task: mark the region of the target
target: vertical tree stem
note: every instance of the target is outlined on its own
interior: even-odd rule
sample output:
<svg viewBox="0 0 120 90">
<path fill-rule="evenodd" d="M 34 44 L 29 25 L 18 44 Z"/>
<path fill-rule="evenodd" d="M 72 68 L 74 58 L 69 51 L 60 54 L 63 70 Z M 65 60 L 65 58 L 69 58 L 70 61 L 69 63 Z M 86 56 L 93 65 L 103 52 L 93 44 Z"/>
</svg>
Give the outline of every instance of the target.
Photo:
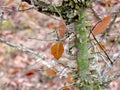
<svg viewBox="0 0 120 90">
<path fill-rule="evenodd" d="M 80 83 L 83 83 L 84 81 L 84 86 L 83 84 L 82 89 L 87 90 L 88 90 L 86 87 L 86 83 L 85 85 L 86 81 L 90 78 L 87 76 L 89 66 L 88 63 L 88 53 L 89 55 L 88 50 L 87 38 L 88 39 L 86 28 L 85 21 L 85 15 L 84 8 L 82 8 L 78 10 L 79 15 L 79 19 L 76 23 L 75 25 L 76 27 L 76 31 L 78 38 L 77 36 L 76 47 L 78 50 L 77 56 L 76 60 L 77 58 L 78 70 L 78 76 L 80 79 Z"/>
</svg>

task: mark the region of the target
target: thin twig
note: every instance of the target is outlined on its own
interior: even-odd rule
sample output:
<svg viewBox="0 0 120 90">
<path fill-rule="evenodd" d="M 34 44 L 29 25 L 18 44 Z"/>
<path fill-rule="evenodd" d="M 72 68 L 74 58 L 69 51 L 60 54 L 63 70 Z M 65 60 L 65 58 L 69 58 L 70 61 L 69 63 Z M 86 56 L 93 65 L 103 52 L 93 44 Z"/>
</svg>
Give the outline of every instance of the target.
<svg viewBox="0 0 120 90">
<path fill-rule="evenodd" d="M 99 20 L 92 28 L 90 31 L 89 36 L 88 34 L 88 39 L 90 37 L 91 33 L 94 29 L 102 20 Z"/>
<path fill-rule="evenodd" d="M 105 81 L 105 77 L 107 81 L 107 76 L 110 70 L 111 70 L 111 67 L 106 66 L 105 70 L 103 71 L 102 80 Z M 120 54 L 113 61 L 114 64 L 120 58 Z M 106 82 L 108 82 L 106 81 Z M 112 80 L 111 80 L 112 81 Z"/>
<path fill-rule="evenodd" d="M 11 43 L 12 42 L 9 42 L 2 38 L 0 38 L 0 42 L 5 44 L 11 47 L 15 48 L 24 52 L 30 53 L 31 54 L 42 59 L 42 60 L 46 59 L 42 56 L 41 57 L 39 53 L 28 48 L 24 46 L 19 44 L 19 45 Z"/>
<path fill-rule="evenodd" d="M 17 10 L 19 10 L 22 5 L 22 0 L 18 6 Z"/>
<path fill-rule="evenodd" d="M 107 85 L 113 81 L 114 80 L 120 77 L 120 72 L 119 72 L 113 76 L 106 81 L 102 82 L 101 86 L 102 85 Z"/>
<path fill-rule="evenodd" d="M 110 58 L 104 49 L 100 44 L 92 32 L 92 30 L 90 30 L 91 33 L 94 39 L 102 50 L 107 57 L 111 64 L 113 64 L 112 60 Z"/>
<path fill-rule="evenodd" d="M 101 19 L 94 9 L 92 7 L 91 10 L 92 10 L 94 15 L 97 19 L 101 20 Z"/>
<path fill-rule="evenodd" d="M 53 5 L 54 8 L 61 18 L 62 18 L 62 16 L 59 11 L 56 7 L 57 6 Z"/>
<path fill-rule="evenodd" d="M 52 39 L 47 40 L 49 39 L 45 40 L 37 38 L 30 38 L 30 37 L 27 39 L 32 39 L 42 41 L 57 41 L 57 39 L 53 39 L 51 40 Z"/>
<path fill-rule="evenodd" d="M 113 64 L 112 60 L 110 58 L 104 49 L 100 44 L 94 35 L 92 31 L 93 31 L 97 24 L 101 22 L 101 21 L 102 20 L 98 21 L 94 27 L 90 30 L 90 33 L 88 37 L 90 37 L 90 35 L 91 33 L 94 39 L 102 50 L 107 57 L 111 64 Z"/>
<path fill-rule="evenodd" d="M 14 44 L 5 40 L 6 39 L 0 38 L 0 42 L 5 44 L 11 47 L 15 48 L 24 52 L 26 52 L 32 55 L 34 55 L 37 60 L 36 62 L 39 62 L 47 66 L 47 67 L 51 67 L 51 65 L 45 61 L 45 57 L 39 54 L 39 52 L 37 52 L 26 47 L 22 45 L 18 44 Z"/>
</svg>

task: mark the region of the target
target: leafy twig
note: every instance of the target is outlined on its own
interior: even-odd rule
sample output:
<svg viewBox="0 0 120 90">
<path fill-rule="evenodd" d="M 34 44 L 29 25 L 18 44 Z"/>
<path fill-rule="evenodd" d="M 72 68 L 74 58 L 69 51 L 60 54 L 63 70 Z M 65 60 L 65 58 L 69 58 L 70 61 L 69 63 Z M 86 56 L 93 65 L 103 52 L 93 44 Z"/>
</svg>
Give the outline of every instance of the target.
<svg viewBox="0 0 120 90">
<path fill-rule="evenodd" d="M 110 58 L 106 52 L 100 44 L 92 32 L 92 30 L 90 30 L 91 33 L 94 39 L 102 50 L 107 57 L 111 64 L 113 64 L 113 62 Z"/>
</svg>

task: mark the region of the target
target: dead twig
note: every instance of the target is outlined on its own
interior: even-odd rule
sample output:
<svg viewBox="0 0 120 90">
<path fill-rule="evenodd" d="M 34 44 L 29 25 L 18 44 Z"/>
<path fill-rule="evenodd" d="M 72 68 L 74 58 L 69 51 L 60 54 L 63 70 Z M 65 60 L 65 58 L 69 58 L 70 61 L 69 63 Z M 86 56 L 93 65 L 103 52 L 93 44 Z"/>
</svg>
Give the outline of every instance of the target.
<svg viewBox="0 0 120 90">
<path fill-rule="evenodd" d="M 102 82 L 101 86 L 102 85 L 103 86 L 104 84 L 104 86 L 109 84 L 110 83 L 114 80 L 120 77 L 120 72 L 118 72 L 118 73 L 111 77 L 106 81 Z"/>
<path fill-rule="evenodd" d="M 94 15 L 97 19 L 101 20 L 101 19 L 94 9 L 92 7 L 91 10 L 92 10 Z"/>
<path fill-rule="evenodd" d="M 105 78 L 109 75 L 108 74 L 112 67 L 109 67 L 107 65 L 104 71 L 102 76 L 102 80 L 105 81 Z M 115 59 L 114 57 L 113 63 L 114 63 L 120 58 L 120 54 L 118 54 L 118 55 Z M 110 79 L 106 79 L 107 80 L 106 83 L 114 80 L 115 79 L 111 77 Z M 116 80 L 118 77 L 115 76 Z"/>
<path fill-rule="evenodd" d="M 49 67 L 50 67 L 52 66 L 45 61 L 46 60 L 44 56 L 39 54 L 39 52 L 37 52 L 26 47 L 20 44 L 16 44 L 9 42 L 2 38 L 0 38 L 0 42 L 5 44 L 11 47 L 15 48 L 24 52 L 26 52 L 32 55 L 34 55 L 37 61 L 38 63 L 38 61 L 45 65 Z"/>
<path fill-rule="evenodd" d="M 90 30 L 91 33 L 94 39 L 97 43 L 98 45 L 102 50 L 110 62 L 112 65 L 113 63 L 113 62 L 110 58 L 106 52 L 100 44 L 92 32 L 92 30 Z M 93 29 L 94 29 L 94 28 L 93 27 Z"/>
</svg>

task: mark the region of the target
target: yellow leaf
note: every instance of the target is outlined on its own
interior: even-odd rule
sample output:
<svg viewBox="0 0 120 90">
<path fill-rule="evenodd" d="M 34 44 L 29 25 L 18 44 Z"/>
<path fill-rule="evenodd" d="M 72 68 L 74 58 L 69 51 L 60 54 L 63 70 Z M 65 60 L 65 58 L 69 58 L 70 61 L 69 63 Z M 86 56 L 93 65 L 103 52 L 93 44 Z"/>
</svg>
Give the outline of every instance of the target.
<svg viewBox="0 0 120 90">
<path fill-rule="evenodd" d="M 55 43 L 51 48 L 51 54 L 58 60 L 62 55 L 64 51 L 64 48 L 62 42 L 59 41 Z"/>
<path fill-rule="evenodd" d="M 112 17 L 112 15 L 110 15 L 108 16 L 103 18 L 103 20 L 98 23 L 95 27 L 92 32 L 94 35 L 97 35 L 103 32 L 107 29 L 110 24 Z"/>
</svg>

